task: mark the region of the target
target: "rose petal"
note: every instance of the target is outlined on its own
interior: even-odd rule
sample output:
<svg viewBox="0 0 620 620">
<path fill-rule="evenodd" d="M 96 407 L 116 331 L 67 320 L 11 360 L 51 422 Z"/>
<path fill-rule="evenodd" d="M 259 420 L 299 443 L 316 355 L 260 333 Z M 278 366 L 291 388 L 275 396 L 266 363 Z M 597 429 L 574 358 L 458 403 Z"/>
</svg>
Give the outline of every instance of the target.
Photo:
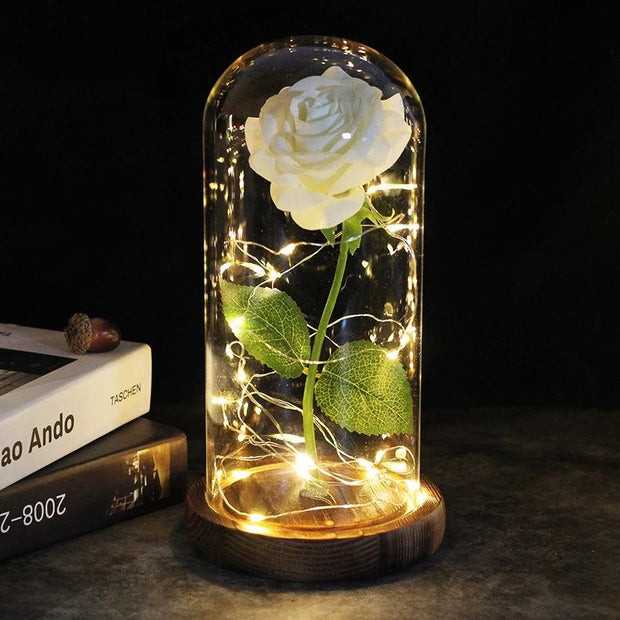
<svg viewBox="0 0 620 620">
<path fill-rule="evenodd" d="M 250 155 L 249 162 L 250 167 L 258 174 L 264 178 L 272 182 L 279 177 L 279 172 L 276 167 L 276 161 L 272 154 L 265 149 L 262 148 Z"/>
<path fill-rule="evenodd" d="M 390 112 L 385 114 L 385 126 L 382 134 L 389 145 L 389 154 L 384 168 L 381 172 L 393 165 L 403 152 L 411 138 L 412 131 L 412 127 L 401 118 L 394 113 Z"/>
<path fill-rule="evenodd" d="M 381 101 L 384 111 L 391 111 L 398 115 L 402 119 L 404 116 L 404 106 L 402 98 L 398 93 L 387 99 Z"/>
<path fill-rule="evenodd" d="M 398 93 L 383 101 L 381 91 L 359 78 L 350 76 L 338 66 L 331 66 L 320 76 L 309 76 L 269 98 L 262 107 L 258 118 L 251 117 L 246 120 L 246 142 L 250 153 L 249 164 L 253 170 L 271 182 L 272 199 L 279 209 L 290 212 L 294 221 L 306 229 L 328 228 L 339 224 L 359 210 L 365 198 L 362 186 L 393 165 L 403 151 L 411 137 L 411 128 L 405 120 L 403 99 Z"/>
<path fill-rule="evenodd" d="M 245 133 L 246 143 L 249 151 L 252 153 L 259 150 L 264 144 L 262 138 L 262 134 L 260 126 L 259 119 L 255 117 L 248 117 L 245 124 Z"/>
<path fill-rule="evenodd" d="M 344 79 L 352 77 L 344 71 L 341 67 L 337 65 L 333 65 L 326 69 L 322 75 L 322 77 L 332 79 L 338 82 L 340 82 Z"/>
<path fill-rule="evenodd" d="M 365 160 L 356 162 L 352 164 L 345 164 L 331 171 L 331 178 L 325 180 L 323 184 L 328 194 L 338 194 L 345 192 L 354 187 L 367 183 L 378 174 L 376 167 L 373 163 L 367 159 Z"/>
<path fill-rule="evenodd" d="M 316 230 L 333 227 L 355 214 L 363 204 L 366 197 L 362 187 L 354 188 L 349 192 L 335 196 L 313 192 L 303 187 L 279 185 L 274 183 L 271 187 L 271 197 L 278 209 L 290 212 L 294 221 L 303 228 L 310 230 Z"/>
</svg>

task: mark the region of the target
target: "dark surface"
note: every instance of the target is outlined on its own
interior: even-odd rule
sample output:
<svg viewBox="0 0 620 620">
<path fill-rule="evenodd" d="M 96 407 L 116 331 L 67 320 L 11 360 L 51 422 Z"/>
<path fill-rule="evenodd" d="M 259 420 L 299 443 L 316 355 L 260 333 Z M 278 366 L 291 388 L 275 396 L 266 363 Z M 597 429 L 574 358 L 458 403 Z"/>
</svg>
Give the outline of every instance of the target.
<svg viewBox="0 0 620 620">
<path fill-rule="evenodd" d="M 422 470 L 442 489 L 449 510 L 446 537 L 440 549 L 426 561 L 403 572 L 364 582 L 311 585 L 292 584 L 247 577 L 216 568 L 197 558 L 187 543 L 182 521 L 183 507 L 178 505 L 0 564 L 0 617 L 187 618 L 364 618 L 382 620 L 394 618 L 618 618 L 620 495 L 618 480 L 619 437 L 616 413 L 593 410 L 481 409 L 427 412 L 424 424 Z M 196 477 L 203 473 L 199 446 L 193 446 L 191 464 Z"/>
</svg>

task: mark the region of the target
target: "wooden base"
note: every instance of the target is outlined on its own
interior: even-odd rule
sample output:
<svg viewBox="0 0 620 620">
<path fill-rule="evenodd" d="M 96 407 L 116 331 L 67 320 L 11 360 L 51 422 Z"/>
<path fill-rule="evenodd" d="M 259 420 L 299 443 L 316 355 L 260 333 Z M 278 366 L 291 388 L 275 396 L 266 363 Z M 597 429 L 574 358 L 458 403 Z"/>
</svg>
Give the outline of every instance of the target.
<svg viewBox="0 0 620 620">
<path fill-rule="evenodd" d="M 433 553 L 439 546 L 443 538 L 446 521 L 445 503 L 439 489 L 422 476 L 421 489 L 425 491 L 426 499 L 418 509 L 395 522 L 393 528 L 376 534 L 326 539 L 284 538 L 246 532 L 217 524 L 218 516 L 213 514 L 205 499 L 205 480 L 201 479 L 192 485 L 186 497 L 185 510 L 185 524 L 190 544 L 204 558 L 222 567 L 257 576 L 290 581 L 313 582 L 359 579 L 401 570 Z"/>
</svg>

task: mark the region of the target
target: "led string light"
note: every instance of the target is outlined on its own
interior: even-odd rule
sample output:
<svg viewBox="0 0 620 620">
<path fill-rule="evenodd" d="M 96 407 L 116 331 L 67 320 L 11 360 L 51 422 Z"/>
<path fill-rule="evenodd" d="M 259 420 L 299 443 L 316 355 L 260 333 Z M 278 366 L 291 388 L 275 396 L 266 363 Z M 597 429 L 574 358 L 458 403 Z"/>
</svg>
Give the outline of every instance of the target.
<svg viewBox="0 0 620 620">
<path fill-rule="evenodd" d="M 406 488 L 409 508 L 417 506 L 423 501 L 419 492 L 419 483 L 410 479 L 415 471 L 415 457 L 409 448 L 401 445 L 378 450 L 373 461 L 358 458 L 344 450 L 324 421 L 315 415 L 314 424 L 324 443 L 333 450 L 337 462 L 347 467 L 323 466 L 312 461 L 298 446 L 305 444 L 303 436 L 287 432 L 269 410 L 270 406 L 302 414 L 302 409 L 293 403 L 267 394 L 258 387 L 262 380 L 275 375 L 275 371 L 251 374 L 246 371 L 250 361 L 241 342 L 235 341 L 226 344 L 225 354 L 236 366 L 235 379 L 241 389 L 238 399 L 215 394 L 211 399 L 211 405 L 221 408 L 224 427 L 237 434 L 236 447 L 225 455 L 216 455 L 214 480 L 217 493 L 226 510 L 249 521 L 248 532 L 252 528 L 261 528 L 264 521 L 275 521 L 309 511 L 323 511 L 329 508 L 322 504 L 268 515 L 241 511 L 230 502 L 226 491 L 231 485 L 250 476 L 249 468 L 260 468 L 262 463 L 280 462 L 294 470 L 301 481 L 309 478 L 312 470 L 317 469 L 327 488 L 344 485 L 354 487 L 367 486 L 370 493 L 369 499 L 355 504 L 333 502 L 332 508 L 342 509 L 369 505 L 378 500 L 390 503 L 391 492 L 397 497 L 396 488 Z M 242 239 L 243 229 L 228 230 L 229 254 L 220 268 L 220 277 L 233 268 L 240 267 L 263 279 L 255 288 L 272 285 L 276 280 L 289 274 L 328 248 L 342 242 L 342 234 L 338 233 L 334 244 L 302 242 L 290 243 L 277 251 L 259 243 Z M 417 336 L 414 320 L 417 303 L 417 279 L 409 277 L 407 283 L 406 306 L 409 316 L 406 323 L 395 318 L 381 318 L 369 313 L 350 314 L 332 321 L 327 327 L 331 328 L 345 321 L 370 319 L 379 325 L 392 325 L 393 329 L 385 340 L 397 344 L 385 351 L 390 359 L 397 359 L 403 350 L 414 342 Z M 380 224 L 363 225 L 360 237 L 376 230 L 384 230 L 396 245 L 387 242 L 386 247 L 391 256 L 404 250 L 415 267 L 416 257 L 413 246 L 419 227 L 417 223 L 404 224 L 400 215 Z M 256 431 L 248 419 L 250 412 L 269 421 L 275 431 L 262 434 Z M 289 264 L 281 272 L 268 260 L 257 255 L 257 250 L 274 257 L 285 257 Z M 410 346 L 408 363 L 410 372 L 414 370 L 414 352 Z M 311 364 L 325 365 L 328 361 L 295 360 L 307 366 Z M 385 183 L 370 189 L 369 194 L 385 189 Z M 249 447 L 259 447 L 261 454 L 250 453 Z M 371 331 L 371 340 L 375 341 L 377 336 L 374 327 Z M 308 324 L 311 336 L 316 333 L 316 328 Z M 393 185 L 390 189 L 412 189 Z M 402 504 L 402 499 L 391 503 Z"/>
</svg>

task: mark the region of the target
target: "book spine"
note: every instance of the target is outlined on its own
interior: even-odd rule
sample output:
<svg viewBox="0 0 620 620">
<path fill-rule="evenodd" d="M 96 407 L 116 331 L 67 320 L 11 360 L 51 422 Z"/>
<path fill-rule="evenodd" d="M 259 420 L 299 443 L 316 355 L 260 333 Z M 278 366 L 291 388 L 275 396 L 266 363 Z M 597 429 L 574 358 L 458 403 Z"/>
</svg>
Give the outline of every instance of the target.
<svg viewBox="0 0 620 620">
<path fill-rule="evenodd" d="M 183 500 L 186 492 L 187 464 L 187 442 L 184 434 L 179 433 L 164 440 L 126 450 L 44 475 L 32 477 L 0 493 L 0 560 L 45 547 L 54 543 L 152 511 Z"/>
<path fill-rule="evenodd" d="M 122 356 L 106 364 L 92 368 L 89 372 L 68 381 L 56 381 L 49 393 L 33 400 L 23 399 L 24 405 L 0 422 L 0 490 L 149 411 L 151 392 L 151 350 L 146 344 L 129 348 Z M 36 381 L 19 388 L 26 390 Z M 54 372 L 43 379 L 51 381 Z"/>
</svg>

